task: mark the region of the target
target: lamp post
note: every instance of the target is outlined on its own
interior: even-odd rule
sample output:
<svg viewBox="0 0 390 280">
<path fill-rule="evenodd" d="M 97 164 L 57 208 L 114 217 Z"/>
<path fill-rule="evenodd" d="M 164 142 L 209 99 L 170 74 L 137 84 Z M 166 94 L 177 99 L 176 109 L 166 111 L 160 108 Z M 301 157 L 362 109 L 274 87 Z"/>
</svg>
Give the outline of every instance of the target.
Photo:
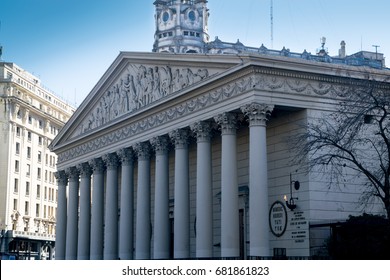
<svg viewBox="0 0 390 280">
<path fill-rule="evenodd" d="M 287 196 L 288 195 L 284 195 L 284 199 L 286 203 L 286 205 L 292 212 L 297 206 L 294 200 L 298 200 L 298 197 L 293 197 L 292 190 L 293 186 L 296 191 L 299 190 L 300 186 L 300 182 L 298 181 L 294 181 L 293 182 L 291 172 L 290 175 L 290 198 L 288 201 Z"/>
</svg>

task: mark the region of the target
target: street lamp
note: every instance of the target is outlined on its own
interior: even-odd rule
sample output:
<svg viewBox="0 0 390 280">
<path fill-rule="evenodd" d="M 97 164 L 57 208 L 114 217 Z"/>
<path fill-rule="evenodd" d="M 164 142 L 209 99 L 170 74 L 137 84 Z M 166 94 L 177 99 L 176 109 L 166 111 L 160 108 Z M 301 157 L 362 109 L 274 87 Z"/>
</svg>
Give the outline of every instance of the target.
<svg viewBox="0 0 390 280">
<path fill-rule="evenodd" d="M 293 197 L 292 191 L 293 185 L 295 190 L 299 190 L 300 186 L 300 182 L 298 181 L 294 181 L 293 182 L 291 172 L 290 175 L 290 198 L 288 201 L 287 196 L 288 195 L 284 195 L 284 199 L 286 203 L 286 205 L 292 212 L 297 206 L 295 200 L 298 200 L 298 197 Z"/>
</svg>

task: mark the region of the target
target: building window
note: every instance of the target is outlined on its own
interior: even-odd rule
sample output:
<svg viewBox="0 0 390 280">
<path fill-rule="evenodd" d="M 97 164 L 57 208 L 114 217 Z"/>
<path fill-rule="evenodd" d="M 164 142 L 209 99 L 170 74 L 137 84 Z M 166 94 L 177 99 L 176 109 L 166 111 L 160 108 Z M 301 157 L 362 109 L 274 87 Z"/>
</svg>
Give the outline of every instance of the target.
<svg viewBox="0 0 390 280">
<path fill-rule="evenodd" d="M 40 151 L 38 151 L 38 163 L 41 163 L 42 157 L 42 152 Z"/>
<path fill-rule="evenodd" d="M 28 117 L 28 123 L 31 124 L 32 124 L 32 118 L 30 114 Z"/>
<path fill-rule="evenodd" d="M 17 160 L 15 160 L 15 172 L 19 172 L 20 166 L 19 161 Z"/>
<path fill-rule="evenodd" d="M 29 133 L 26 135 L 28 135 L 28 139 L 26 139 L 30 142 L 31 142 L 32 136 L 31 132 L 27 132 Z"/>
<path fill-rule="evenodd" d="M 30 182 L 26 182 L 26 186 L 25 195 L 28 196 L 29 196 L 30 192 Z"/>
<path fill-rule="evenodd" d="M 44 199 L 47 200 L 47 186 L 45 186 L 44 191 Z"/>
<path fill-rule="evenodd" d="M 40 204 L 36 204 L 36 217 L 39 217 L 40 215 Z"/>
<path fill-rule="evenodd" d="M 13 210 L 17 211 L 18 200 L 16 199 L 14 199 L 13 202 Z"/>
<path fill-rule="evenodd" d="M 14 193 L 18 193 L 19 185 L 19 181 L 16 177 L 14 180 Z"/>
<path fill-rule="evenodd" d="M 21 133 L 21 128 L 20 127 L 16 127 L 16 136 L 19 137 L 20 137 Z"/>
<path fill-rule="evenodd" d="M 37 185 L 37 189 L 36 196 L 38 200 L 40 197 L 40 190 L 41 186 L 39 185 Z"/>
<path fill-rule="evenodd" d="M 27 166 L 26 170 L 27 168 L 26 172 L 26 176 L 28 176 L 29 178 L 30 174 L 31 170 L 30 171 L 31 167 L 30 164 L 27 164 Z"/>
<path fill-rule="evenodd" d="M 37 172 L 37 178 L 40 179 L 41 179 L 41 168 L 38 167 Z"/>
<path fill-rule="evenodd" d="M 29 203 L 27 200 L 25 203 L 25 215 L 29 215 Z"/>
<path fill-rule="evenodd" d="M 38 138 L 38 143 L 41 147 L 43 140 L 42 142 L 42 138 L 40 135 Z"/>
<path fill-rule="evenodd" d="M 43 121 L 41 120 L 39 120 L 39 128 L 42 129 L 43 127 Z"/>
<path fill-rule="evenodd" d="M 27 159 L 31 159 L 31 147 L 27 147 Z"/>
<path fill-rule="evenodd" d="M 16 145 L 16 155 L 19 155 L 20 153 L 20 143 L 17 142 Z"/>
</svg>

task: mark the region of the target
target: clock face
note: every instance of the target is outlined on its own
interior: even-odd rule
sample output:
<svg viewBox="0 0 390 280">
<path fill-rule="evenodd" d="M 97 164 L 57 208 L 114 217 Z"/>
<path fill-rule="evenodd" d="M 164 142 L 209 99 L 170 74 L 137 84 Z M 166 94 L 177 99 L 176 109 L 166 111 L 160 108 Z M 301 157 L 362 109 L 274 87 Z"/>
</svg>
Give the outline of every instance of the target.
<svg viewBox="0 0 390 280">
<path fill-rule="evenodd" d="M 167 22 L 168 21 L 170 16 L 168 12 L 164 12 L 162 16 L 162 20 L 165 22 Z"/>
<path fill-rule="evenodd" d="M 196 20 L 196 16 L 194 11 L 190 11 L 188 14 L 188 16 L 191 21 L 195 21 Z"/>
</svg>

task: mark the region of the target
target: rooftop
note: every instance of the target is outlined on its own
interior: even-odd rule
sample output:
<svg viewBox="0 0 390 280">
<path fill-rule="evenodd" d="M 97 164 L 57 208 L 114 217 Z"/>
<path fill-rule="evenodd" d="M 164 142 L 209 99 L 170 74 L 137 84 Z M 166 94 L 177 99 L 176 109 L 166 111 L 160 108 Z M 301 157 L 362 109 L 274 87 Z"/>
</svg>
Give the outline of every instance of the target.
<svg viewBox="0 0 390 280">
<path fill-rule="evenodd" d="M 350 55 L 346 55 L 345 46 L 345 42 L 342 41 L 338 56 L 330 56 L 325 46 L 325 41 L 319 49 L 315 55 L 305 50 L 301 53 L 293 52 L 284 47 L 280 50 L 269 49 L 262 44 L 259 48 L 251 47 L 246 46 L 238 40 L 234 43 L 225 42 L 216 37 L 215 40 L 206 44 L 206 53 L 221 54 L 255 53 L 267 55 L 297 58 L 314 61 L 328 63 L 341 64 L 355 66 L 364 66 L 377 69 L 385 69 L 390 70 L 390 69 L 385 67 L 385 59 L 382 53 L 366 51 L 361 51 Z M 324 42 L 325 38 L 323 38 Z"/>
</svg>

